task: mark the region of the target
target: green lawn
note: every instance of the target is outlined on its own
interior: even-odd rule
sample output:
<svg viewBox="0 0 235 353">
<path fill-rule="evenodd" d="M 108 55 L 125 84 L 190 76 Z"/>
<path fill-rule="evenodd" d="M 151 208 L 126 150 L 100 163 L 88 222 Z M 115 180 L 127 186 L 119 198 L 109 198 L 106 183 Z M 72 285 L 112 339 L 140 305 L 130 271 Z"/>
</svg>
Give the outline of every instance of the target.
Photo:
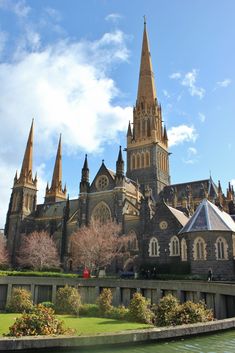
<svg viewBox="0 0 235 353">
<path fill-rule="evenodd" d="M 83 317 L 79 318 L 68 315 L 58 315 L 59 318 L 65 322 L 65 327 L 75 329 L 78 335 L 90 335 L 109 332 L 114 332 L 139 329 L 152 327 L 152 326 L 144 324 L 122 321 L 112 319 L 91 317 Z M 0 316 L 0 336 L 8 332 L 8 328 L 13 324 L 15 318 L 21 314 L 5 314 L 1 313 Z"/>
</svg>

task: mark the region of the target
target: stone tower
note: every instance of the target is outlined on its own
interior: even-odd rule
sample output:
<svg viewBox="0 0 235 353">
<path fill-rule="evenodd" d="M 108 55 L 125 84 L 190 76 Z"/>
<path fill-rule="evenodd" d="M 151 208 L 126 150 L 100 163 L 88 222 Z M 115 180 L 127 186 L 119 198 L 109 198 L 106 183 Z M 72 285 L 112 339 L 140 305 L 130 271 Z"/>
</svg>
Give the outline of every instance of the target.
<svg viewBox="0 0 235 353">
<path fill-rule="evenodd" d="M 51 185 L 50 189 L 48 185 L 47 184 L 45 198 L 45 203 L 52 203 L 66 200 L 66 185 L 63 190 L 62 185 L 62 152 L 61 139 L 61 135 L 60 135 L 57 152 L 54 168 Z"/>
<path fill-rule="evenodd" d="M 144 27 L 139 80 L 136 104 L 133 110 L 133 129 L 129 123 L 127 134 L 127 177 L 139 182 L 142 190 L 147 186 L 151 188 L 156 201 L 160 192 L 165 186 L 170 184 L 168 142 L 166 127 L 162 123 L 162 116 L 161 107 L 157 99 L 154 77 L 149 46 L 146 22 L 144 22 Z"/>
<path fill-rule="evenodd" d="M 5 229 L 5 233 L 7 237 L 7 242 L 9 254 L 13 265 L 15 260 L 15 255 L 19 246 L 20 242 L 20 232 L 21 234 L 20 226 L 24 218 L 27 217 L 34 212 L 36 208 L 37 184 L 37 176 L 33 177 L 32 167 L 33 161 L 33 132 L 34 122 L 32 121 L 23 161 L 21 171 L 18 178 L 17 171 L 15 176 L 12 191 L 11 198 L 8 211 Z"/>
</svg>

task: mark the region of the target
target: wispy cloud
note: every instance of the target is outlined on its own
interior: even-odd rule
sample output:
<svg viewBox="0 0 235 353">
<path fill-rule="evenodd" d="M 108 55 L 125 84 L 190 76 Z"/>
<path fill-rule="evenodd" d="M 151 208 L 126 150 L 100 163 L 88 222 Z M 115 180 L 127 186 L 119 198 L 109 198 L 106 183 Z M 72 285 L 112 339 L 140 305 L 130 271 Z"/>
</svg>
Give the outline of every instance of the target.
<svg viewBox="0 0 235 353">
<path fill-rule="evenodd" d="M 201 87 L 199 87 L 196 83 L 198 75 L 198 70 L 194 69 L 191 70 L 193 71 L 190 71 L 184 74 L 179 73 L 181 72 L 176 72 L 172 73 L 169 77 L 170 79 L 179 80 L 180 84 L 185 87 L 187 87 L 189 92 L 191 96 L 197 96 L 201 99 L 204 97 L 205 93 L 205 89 Z"/>
<path fill-rule="evenodd" d="M 204 114 L 200 112 L 198 114 L 199 119 L 203 124 L 205 122 L 206 118 L 205 114 Z"/>
<path fill-rule="evenodd" d="M 31 10 L 30 6 L 28 6 L 24 0 L 17 1 L 11 0 L 0 0 L 0 7 L 1 9 L 13 12 L 16 16 L 23 18 L 27 17 L 29 14 Z"/>
<path fill-rule="evenodd" d="M 184 142 L 195 142 L 198 136 L 198 135 L 194 126 L 180 125 L 181 126 L 172 127 L 168 130 L 169 146 L 175 146 L 183 143 Z"/>
<path fill-rule="evenodd" d="M 187 155 L 186 159 L 183 159 L 183 162 L 186 164 L 194 164 L 198 162 L 197 153 L 198 155 L 197 149 L 194 147 L 189 147 L 187 151 Z"/>
<path fill-rule="evenodd" d="M 108 21 L 112 22 L 116 24 L 117 23 L 121 20 L 119 19 L 122 19 L 122 15 L 121 15 L 118 13 L 110 13 L 112 14 L 108 14 L 105 18 L 106 21 Z"/>
<path fill-rule="evenodd" d="M 163 91 L 163 95 L 167 98 L 170 98 L 170 95 L 167 90 L 164 89 Z"/>
<path fill-rule="evenodd" d="M 170 79 L 180 79 L 181 77 L 181 73 L 180 72 L 176 72 L 174 73 L 173 73 L 170 75 L 169 76 Z"/>
<path fill-rule="evenodd" d="M 228 78 L 224 79 L 223 81 L 219 81 L 215 84 L 217 84 L 217 86 L 224 88 L 228 87 L 232 82 L 232 80 Z"/>
<path fill-rule="evenodd" d="M 194 69 L 192 71 L 188 72 L 185 74 L 181 83 L 183 86 L 188 87 L 190 95 L 193 96 L 197 96 L 201 99 L 204 97 L 205 93 L 205 89 L 196 85 L 196 81 L 198 74 L 198 70 Z"/>
</svg>

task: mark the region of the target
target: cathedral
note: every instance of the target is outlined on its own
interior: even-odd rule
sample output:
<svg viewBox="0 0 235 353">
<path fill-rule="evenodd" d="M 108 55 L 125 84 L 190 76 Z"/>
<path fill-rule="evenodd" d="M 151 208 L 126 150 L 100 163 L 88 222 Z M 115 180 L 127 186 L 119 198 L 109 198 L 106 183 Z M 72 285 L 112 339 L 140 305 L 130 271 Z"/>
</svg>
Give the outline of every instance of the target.
<svg viewBox="0 0 235 353">
<path fill-rule="evenodd" d="M 90 180 L 88 158 L 86 154 L 82 170 L 78 198 L 70 200 L 67 196 L 67 191 L 62 182 L 62 142 L 60 136 L 51 184 L 46 186 L 44 204 L 37 204 L 37 176 L 33 174 L 33 137 L 34 123 L 32 122 L 20 173 L 15 175 L 5 226 L 5 233 L 12 265 L 16 265 L 16 257 L 22 236 L 31 232 L 44 230 L 48 232 L 56 242 L 64 269 L 71 264 L 69 245 L 70 235 L 78 228 L 88 224 L 92 218 L 102 220 L 112 219 L 121 224 L 124 234 L 131 234 L 133 240 L 130 245 L 131 256 L 123 266 L 124 270 L 151 266 L 165 273 L 181 273 L 204 274 L 211 268 L 218 274 L 218 278 L 230 279 L 235 277 L 235 197 L 233 187 L 229 184 L 226 194 L 223 193 L 220 183 L 216 184 L 211 178 L 171 185 L 170 173 L 167 128 L 163 124 L 161 106 L 157 97 L 146 24 L 144 25 L 137 99 L 133 111 L 133 123 L 129 122 L 127 129 L 126 160 L 126 173 L 121 146 L 117 152 L 116 171 L 111 171 L 103 161 L 93 181 Z"/>
</svg>

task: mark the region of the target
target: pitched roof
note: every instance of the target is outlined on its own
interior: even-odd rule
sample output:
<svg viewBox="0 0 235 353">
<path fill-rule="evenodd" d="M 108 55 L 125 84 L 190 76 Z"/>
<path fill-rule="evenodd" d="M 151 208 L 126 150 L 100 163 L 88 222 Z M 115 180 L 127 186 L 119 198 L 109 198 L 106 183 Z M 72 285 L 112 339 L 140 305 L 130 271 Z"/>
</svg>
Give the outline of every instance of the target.
<svg viewBox="0 0 235 353">
<path fill-rule="evenodd" d="M 177 219 L 182 226 L 185 226 L 188 221 L 189 221 L 189 219 L 183 212 L 178 210 L 174 208 L 169 206 L 166 203 L 166 205 L 171 212 Z"/>
<path fill-rule="evenodd" d="M 193 198 L 202 198 L 205 196 L 205 192 L 207 192 L 211 199 L 218 197 L 218 189 L 216 185 L 211 178 L 208 179 L 200 180 L 181 183 L 179 184 L 172 184 L 168 186 L 164 187 L 164 188 L 161 193 L 161 194 L 163 198 L 166 202 L 172 202 L 174 198 L 174 193 L 176 193 L 178 198 L 176 199 L 181 200 L 190 192 Z"/>
<path fill-rule="evenodd" d="M 216 206 L 205 198 L 200 204 L 193 215 L 188 222 L 182 229 L 179 233 L 181 234 L 184 233 L 200 231 L 205 230 L 216 231 L 214 230 L 221 231 L 230 231 L 235 232 L 235 223 L 231 217 L 226 212 L 222 211 Z"/>
</svg>

